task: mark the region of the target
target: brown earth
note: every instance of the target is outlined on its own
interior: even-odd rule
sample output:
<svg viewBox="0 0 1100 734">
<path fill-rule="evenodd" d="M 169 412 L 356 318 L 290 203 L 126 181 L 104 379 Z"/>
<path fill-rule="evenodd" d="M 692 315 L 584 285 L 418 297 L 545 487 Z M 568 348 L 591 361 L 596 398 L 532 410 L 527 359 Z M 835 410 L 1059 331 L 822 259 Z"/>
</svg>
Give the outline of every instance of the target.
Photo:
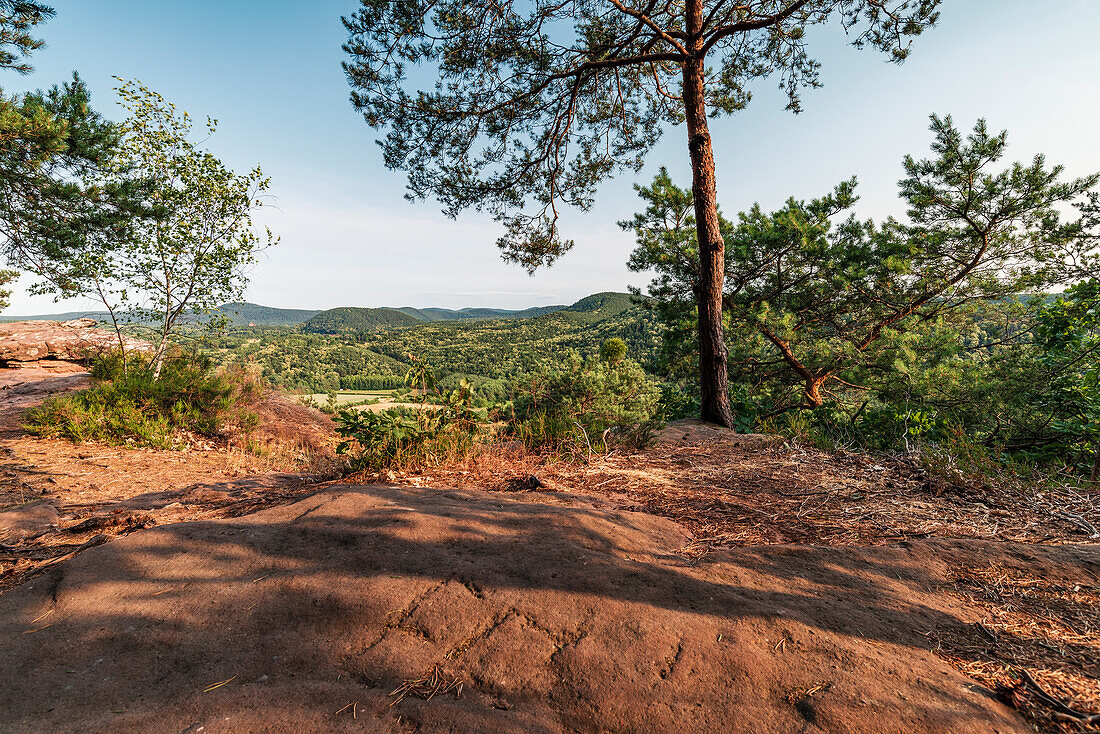
<svg viewBox="0 0 1100 734">
<path fill-rule="evenodd" d="M 146 452 L 39 441 L 17 431 L 17 411 L 54 389 L 79 387 L 80 376 L 54 375 L 0 391 L 5 471 L 15 473 L 3 496 L 34 517 L 41 511 L 14 498 L 42 487 L 61 469 L 56 530 L 43 514 L 43 535 L 0 548 L 7 589 L 0 602 L 0 726 L 3 731 L 389 731 L 708 732 L 1085 731 L 1087 712 L 1100 710 L 1100 545 L 1088 542 L 1087 526 L 1096 522 L 1093 495 L 1048 489 L 1025 496 L 999 487 L 946 484 L 904 461 L 820 452 L 678 425 L 665 432 L 658 447 L 569 466 L 500 446 L 465 464 L 398 478 L 405 486 L 359 486 L 287 486 L 274 474 L 231 477 L 222 461 L 245 461 L 232 451 Z M 295 435 L 292 420 L 268 429 L 273 442 Z M 1036 687 L 1079 715 L 1071 717 L 1043 700 Z M 1035 688 L 1019 682 L 1016 669 L 1030 670 Z M 225 471 L 197 484 L 195 473 Z"/>
<path fill-rule="evenodd" d="M 260 417 L 260 427 L 248 437 L 229 442 L 197 438 L 181 451 L 131 448 L 36 438 L 22 431 L 19 420 L 24 411 L 49 396 L 88 387 L 89 377 L 81 366 L 70 363 L 56 363 L 47 368 L 36 366 L 0 370 L 0 591 L 27 579 L 48 565 L 105 535 L 123 533 L 162 523 L 232 516 L 306 496 L 331 475 L 332 429 L 330 419 L 289 399 L 271 396 L 253 407 Z"/>
</svg>

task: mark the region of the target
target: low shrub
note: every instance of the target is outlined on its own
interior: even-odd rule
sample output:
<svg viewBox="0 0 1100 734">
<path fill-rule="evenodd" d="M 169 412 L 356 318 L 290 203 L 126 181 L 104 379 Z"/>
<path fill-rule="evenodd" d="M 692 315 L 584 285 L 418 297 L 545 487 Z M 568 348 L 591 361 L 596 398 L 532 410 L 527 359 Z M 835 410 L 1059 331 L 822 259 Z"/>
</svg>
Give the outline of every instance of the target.
<svg viewBox="0 0 1100 734">
<path fill-rule="evenodd" d="M 575 353 L 570 355 L 562 366 L 533 373 L 515 384 L 512 404 L 506 413 L 512 432 L 529 448 L 550 448 L 575 456 L 606 450 L 611 439 L 638 444 L 646 441 L 660 406 L 661 391 L 657 383 L 647 375 L 638 363 L 622 355 L 620 349 L 603 350 L 608 359 L 583 359 Z"/>
<path fill-rule="evenodd" d="M 187 433 L 211 437 L 230 432 L 247 433 L 256 427 L 259 417 L 248 408 L 266 389 L 244 366 L 234 365 L 218 370 L 213 370 L 211 360 L 195 354 L 175 354 L 166 359 L 159 378 L 154 378 L 147 359 L 140 355 L 104 354 L 91 363 L 92 387 L 72 394 L 50 398 L 43 405 L 28 412 L 23 425 L 29 433 L 42 437 L 63 438 L 77 442 L 94 441 L 117 445 L 132 445 L 159 448 L 179 448 L 187 444 Z"/>
<path fill-rule="evenodd" d="M 440 389 L 430 368 L 423 362 L 417 361 L 406 377 L 407 384 L 418 387 L 420 407 L 397 407 L 378 412 L 346 408 L 336 412 L 337 432 L 343 439 L 336 449 L 339 454 L 349 455 L 353 470 L 375 472 L 454 460 L 468 455 L 479 440 L 485 422 L 481 413 L 474 408 L 476 397 L 470 385 L 464 380 L 453 390 Z"/>
</svg>

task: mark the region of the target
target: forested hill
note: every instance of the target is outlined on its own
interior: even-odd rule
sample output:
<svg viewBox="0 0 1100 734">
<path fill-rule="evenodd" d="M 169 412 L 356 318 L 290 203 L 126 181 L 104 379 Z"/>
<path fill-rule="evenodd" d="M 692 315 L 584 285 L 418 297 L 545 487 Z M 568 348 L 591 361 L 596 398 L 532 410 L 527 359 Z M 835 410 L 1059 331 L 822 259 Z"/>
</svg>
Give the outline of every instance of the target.
<svg viewBox="0 0 1100 734">
<path fill-rule="evenodd" d="M 581 299 L 569 307 L 561 310 L 567 313 L 574 314 L 582 314 L 585 320 L 595 322 L 621 314 L 635 305 L 630 294 L 615 292 L 601 292 Z"/>
<path fill-rule="evenodd" d="M 325 310 L 277 308 L 245 302 L 224 304 L 217 309 L 234 326 L 299 326 L 313 333 L 334 333 L 395 326 L 408 326 L 428 323 L 499 319 L 529 319 L 556 313 L 580 321 L 595 322 L 627 311 L 634 305 L 630 293 L 602 292 L 585 297 L 571 305 L 538 306 L 520 310 L 472 307 L 460 309 L 402 307 L 398 308 L 382 307 L 376 308 L 343 307 Z M 31 320 L 47 320 L 62 321 L 84 317 L 107 323 L 111 316 L 105 311 L 85 310 L 39 315 L 20 315 L 0 314 L 0 322 Z M 1048 295 L 1045 300 L 1051 302 L 1055 295 Z M 1031 296 L 1017 296 L 1022 302 Z"/>
<path fill-rule="evenodd" d="M 438 308 L 376 308 L 342 307 L 325 310 L 315 314 L 301 325 L 303 331 L 311 333 L 338 334 L 394 327 L 411 326 L 427 323 L 498 319 L 528 319 L 557 314 L 576 320 L 592 323 L 620 314 L 632 307 L 633 303 L 628 293 L 604 292 L 588 296 L 569 306 L 548 306 L 517 310 L 486 308 L 468 308 L 457 310 Z"/>
<path fill-rule="evenodd" d="M 301 327 L 305 332 L 331 334 L 371 330 L 383 327 L 411 326 L 422 322 L 416 317 L 397 309 L 390 308 L 337 307 L 320 312 L 303 323 Z"/>
<path fill-rule="evenodd" d="M 570 306 L 562 305 L 537 306 L 525 309 L 507 309 L 471 307 L 461 309 L 400 307 L 390 308 L 340 307 L 326 310 L 277 308 L 245 302 L 229 303 L 220 306 L 218 310 L 234 326 L 300 326 L 305 331 L 313 333 L 340 333 L 391 327 L 408 326 L 429 322 L 464 321 L 479 319 L 527 319 L 561 312 L 583 315 L 575 318 L 596 321 L 621 313 L 632 306 L 631 295 L 624 293 L 604 292 L 585 297 Z M 63 321 L 83 317 L 93 318 L 98 321 L 109 321 L 110 315 L 104 311 L 85 310 L 61 313 L 24 316 L 0 315 L 0 321 L 9 321 L 38 319 Z"/>
<path fill-rule="evenodd" d="M 242 358 L 260 363 L 264 376 L 279 388 L 324 392 L 342 389 L 391 389 L 402 385 L 411 354 L 428 362 L 449 385 L 467 377 L 483 398 L 504 399 L 509 380 L 546 364 L 560 364 L 572 350 L 588 356 L 597 353 L 603 341 L 614 336 L 625 340 L 631 357 L 648 364 L 657 351 L 659 328 L 649 310 L 633 303 L 630 294 L 609 292 L 590 295 L 565 308 L 526 310 L 526 317 L 483 316 L 476 318 L 421 321 L 398 309 L 333 309 L 314 316 L 305 326 L 257 330 L 239 326 L 209 343 L 226 358 Z"/>
<path fill-rule="evenodd" d="M 321 311 L 317 309 L 295 309 L 277 308 L 244 302 L 224 304 L 216 310 L 234 326 L 254 325 L 259 326 L 295 326 L 301 324 Z M 79 318 L 91 318 L 103 323 L 110 320 L 110 313 L 102 310 L 84 310 L 50 314 L 16 316 L 0 313 L 0 321 L 43 320 L 64 321 Z M 183 319 L 184 322 L 193 322 L 193 317 Z"/>
<path fill-rule="evenodd" d="M 253 324 L 259 326 L 289 326 L 301 324 L 321 312 L 316 309 L 289 309 L 264 306 L 245 302 L 239 303 L 229 303 L 219 307 L 219 311 L 235 325 L 242 325 Z"/>
<path fill-rule="evenodd" d="M 506 318 L 528 318 L 567 309 L 566 305 L 552 305 L 518 310 L 487 308 L 465 308 L 456 310 L 441 308 L 425 308 L 403 307 L 398 310 L 425 322 Z"/>
</svg>

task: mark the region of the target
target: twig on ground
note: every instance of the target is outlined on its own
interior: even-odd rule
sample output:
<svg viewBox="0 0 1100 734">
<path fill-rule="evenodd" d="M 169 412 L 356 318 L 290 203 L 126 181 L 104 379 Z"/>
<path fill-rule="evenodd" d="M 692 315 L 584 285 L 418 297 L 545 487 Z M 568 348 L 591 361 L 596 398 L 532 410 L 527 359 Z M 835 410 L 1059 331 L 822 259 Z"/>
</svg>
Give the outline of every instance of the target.
<svg viewBox="0 0 1100 734">
<path fill-rule="evenodd" d="M 1100 714 L 1091 714 L 1079 711 L 1066 705 L 1046 692 L 1025 669 L 1020 669 L 1018 673 L 1026 684 L 1034 691 L 1039 700 L 1062 715 L 1071 717 L 1087 725 L 1100 724 Z"/>
<path fill-rule="evenodd" d="M 426 700 L 431 700 L 434 696 L 448 693 L 454 691 L 457 696 L 461 696 L 463 685 L 459 679 L 446 677 L 439 669 L 435 668 L 428 674 L 418 679 L 405 681 L 389 695 L 397 697 L 389 706 L 395 706 L 411 695 Z"/>
<path fill-rule="evenodd" d="M 1075 525 L 1087 533 L 1091 539 L 1095 539 L 1100 538 L 1100 534 L 1094 526 L 1080 515 L 1063 511 L 1054 512 L 1054 517 L 1065 520 Z"/>
</svg>

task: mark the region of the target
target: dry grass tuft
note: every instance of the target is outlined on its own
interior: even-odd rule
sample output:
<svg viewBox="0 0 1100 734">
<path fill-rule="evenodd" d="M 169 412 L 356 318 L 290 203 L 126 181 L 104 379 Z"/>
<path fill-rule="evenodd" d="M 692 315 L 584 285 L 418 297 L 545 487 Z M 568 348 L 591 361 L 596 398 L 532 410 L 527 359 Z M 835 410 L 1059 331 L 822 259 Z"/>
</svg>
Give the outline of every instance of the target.
<svg viewBox="0 0 1100 734">
<path fill-rule="evenodd" d="M 709 442 L 612 453 L 585 464 L 569 464 L 554 456 L 528 452 L 517 442 L 484 445 L 464 460 L 452 464 L 420 468 L 387 478 L 417 485 L 457 486 L 502 491 L 564 491 L 610 499 L 623 507 L 676 519 L 694 533 L 696 544 L 718 547 L 787 543 L 826 545 L 877 545 L 925 537 L 978 538 L 1049 544 L 1089 541 L 1091 536 L 1074 518 L 1083 518 L 1094 526 L 1100 521 L 1100 495 L 1078 488 L 1049 485 L 1038 489 L 1013 486 L 952 487 L 943 485 L 914 460 L 845 452 L 832 453 L 772 443 Z"/>
</svg>

